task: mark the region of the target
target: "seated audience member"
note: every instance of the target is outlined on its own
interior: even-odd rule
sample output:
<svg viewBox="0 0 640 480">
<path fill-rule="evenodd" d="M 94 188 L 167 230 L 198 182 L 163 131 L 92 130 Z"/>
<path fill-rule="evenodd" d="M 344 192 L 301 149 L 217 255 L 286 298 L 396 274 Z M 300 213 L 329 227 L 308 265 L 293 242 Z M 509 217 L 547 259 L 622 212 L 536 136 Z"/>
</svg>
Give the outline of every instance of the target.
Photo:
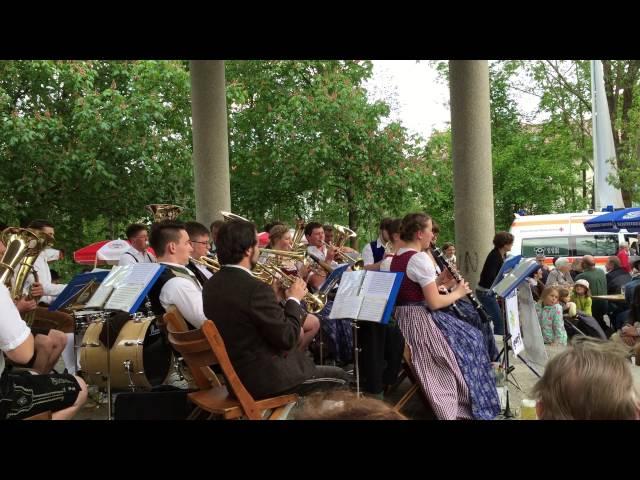
<svg viewBox="0 0 640 480">
<path fill-rule="evenodd" d="M 555 262 L 555 269 L 549 273 L 545 286 L 550 286 L 569 287 L 573 285 L 574 281 L 571 275 L 571 265 L 569 261 L 566 257 L 560 257 Z"/>
<path fill-rule="evenodd" d="M 616 256 L 610 256 L 605 266 L 607 272 L 606 274 L 607 294 L 611 295 L 616 294 L 620 294 L 624 286 L 632 280 L 631 275 L 621 267 L 620 259 Z"/>
<path fill-rule="evenodd" d="M 254 223 L 234 219 L 221 226 L 217 237 L 218 258 L 223 268 L 206 283 L 203 293 L 204 312 L 216 325 L 224 342 L 231 361 L 240 379 L 251 395 L 258 399 L 288 393 L 308 394 L 315 390 L 344 386 L 350 377 L 339 367 L 315 366 L 310 358 L 297 348 L 306 314 L 300 303 L 307 292 L 305 282 L 298 278 L 285 293 L 286 301 L 278 303 L 275 290 L 280 288 L 277 282 L 270 286 L 256 278 L 252 272 L 259 259 L 258 237 Z"/>
<path fill-rule="evenodd" d="M 537 401 L 537 410 L 538 418 L 544 420 L 634 420 L 640 418 L 640 406 L 631 371 L 625 350 L 615 343 L 583 336 L 575 336 L 567 349 L 553 357 L 547 364 L 544 374 L 534 387 L 533 394 Z"/>
<path fill-rule="evenodd" d="M 327 394 L 313 394 L 305 399 L 303 408 L 294 415 L 294 419 L 301 420 L 408 420 L 405 416 L 395 410 L 384 401 L 368 397 L 358 397 L 354 392 L 338 391 Z"/>
</svg>

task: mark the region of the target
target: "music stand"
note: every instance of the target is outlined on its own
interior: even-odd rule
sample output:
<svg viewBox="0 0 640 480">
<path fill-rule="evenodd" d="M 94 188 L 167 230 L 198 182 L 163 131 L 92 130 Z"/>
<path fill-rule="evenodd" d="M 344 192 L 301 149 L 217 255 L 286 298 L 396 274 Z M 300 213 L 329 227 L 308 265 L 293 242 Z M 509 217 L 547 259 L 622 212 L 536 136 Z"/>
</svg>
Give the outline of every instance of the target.
<svg viewBox="0 0 640 480">
<path fill-rule="evenodd" d="M 503 347 L 498 358 L 503 357 L 501 362 L 503 366 L 505 374 L 505 407 L 503 415 L 506 419 L 515 417 L 510 408 L 508 383 L 509 377 L 512 373 L 515 367 L 510 366 L 509 357 L 509 350 L 514 350 L 510 342 L 512 338 L 508 323 L 507 299 L 522 283 L 526 281 L 528 276 L 539 268 L 539 266 L 535 259 L 528 259 L 521 262 L 501 279 L 494 284 L 490 291 L 495 295 L 503 299 L 501 311 L 504 328 Z M 539 378 L 541 376 L 520 354 L 515 355 Z M 520 390 L 519 385 L 512 380 L 511 382 Z"/>
</svg>

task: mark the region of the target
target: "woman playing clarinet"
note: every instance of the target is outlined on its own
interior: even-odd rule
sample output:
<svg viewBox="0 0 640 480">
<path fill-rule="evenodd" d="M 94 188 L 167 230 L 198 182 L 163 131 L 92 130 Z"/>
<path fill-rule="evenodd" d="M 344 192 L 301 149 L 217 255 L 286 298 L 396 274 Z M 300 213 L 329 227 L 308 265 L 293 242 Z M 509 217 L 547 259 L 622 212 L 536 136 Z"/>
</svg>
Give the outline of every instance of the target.
<svg viewBox="0 0 640 480">
<path fill-rule="evenodd" d="M 405 273 L 396 304 L 395 317 L 411 352 L 413 365 L 424 392 L 429 400 L 438 419 L 492 419 L 500 412 L 500 405 L 489 357 L 479 330 L 442 310 L 471 292 L 467 283 L 461 278 L 450 293 L 441 294 L 437 285 L 451 281 L 451 277 L 448 271 L 437 276 L 432 260 L 423 250 L 430 245 L 433 237 L 431 217 L 422 213 L 411 213 L 402 218 L 401 237 L 406 245 L 397 251 L 391 263 L 391 271 Z"/>
</svg>

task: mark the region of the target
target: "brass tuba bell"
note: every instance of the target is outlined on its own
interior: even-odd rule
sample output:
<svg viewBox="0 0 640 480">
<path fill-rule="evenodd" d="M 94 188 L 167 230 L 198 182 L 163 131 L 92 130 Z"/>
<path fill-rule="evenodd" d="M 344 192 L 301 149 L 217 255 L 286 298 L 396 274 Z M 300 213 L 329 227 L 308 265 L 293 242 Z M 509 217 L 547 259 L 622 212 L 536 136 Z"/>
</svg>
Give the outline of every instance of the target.
<svg viewBox="0 0 640 480">
<path fill-rule="evenodd" d="M 151 204 L 145 206 L 145 209 L 151 213 L 152 213 L 154 222 L 160 222 L 166 220 L 175 220 L 183 210 L 184 208 L 176 205 L 168 204 Z"/>
</svg>

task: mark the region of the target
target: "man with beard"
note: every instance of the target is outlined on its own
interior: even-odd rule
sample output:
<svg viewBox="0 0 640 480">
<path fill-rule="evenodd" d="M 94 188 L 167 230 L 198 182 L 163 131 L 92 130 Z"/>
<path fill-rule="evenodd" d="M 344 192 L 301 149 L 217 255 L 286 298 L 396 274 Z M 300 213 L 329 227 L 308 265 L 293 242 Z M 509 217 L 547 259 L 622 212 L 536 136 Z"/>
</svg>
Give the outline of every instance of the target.
<svg viewBox="0 0 640 480">
<path fill-rule="evenodd" d="M 251 271 L 259 260 L 258 238 L 255 224 L 234 219 L 222 225 L 217 236 L 218 258 L 223 268 L 206 283 L 203 292 L 204 314 L 216 324 L 224 341 L 230 360 L 240 379 L 252 396 L 257 399 L 289 393 L 307 394 L 313 391 L 343 386 L 350 377 L 339 367 L 315 366 L 310 358 L 297 348 L 306 314 L 300 303 L 307 291 L 305 282 L 299 278 L 285 291 L 285 301 L 278 303 L 275 290 L 282 287 L 276 281 L 272 287 L 254 277 Z"/>
</svg>

